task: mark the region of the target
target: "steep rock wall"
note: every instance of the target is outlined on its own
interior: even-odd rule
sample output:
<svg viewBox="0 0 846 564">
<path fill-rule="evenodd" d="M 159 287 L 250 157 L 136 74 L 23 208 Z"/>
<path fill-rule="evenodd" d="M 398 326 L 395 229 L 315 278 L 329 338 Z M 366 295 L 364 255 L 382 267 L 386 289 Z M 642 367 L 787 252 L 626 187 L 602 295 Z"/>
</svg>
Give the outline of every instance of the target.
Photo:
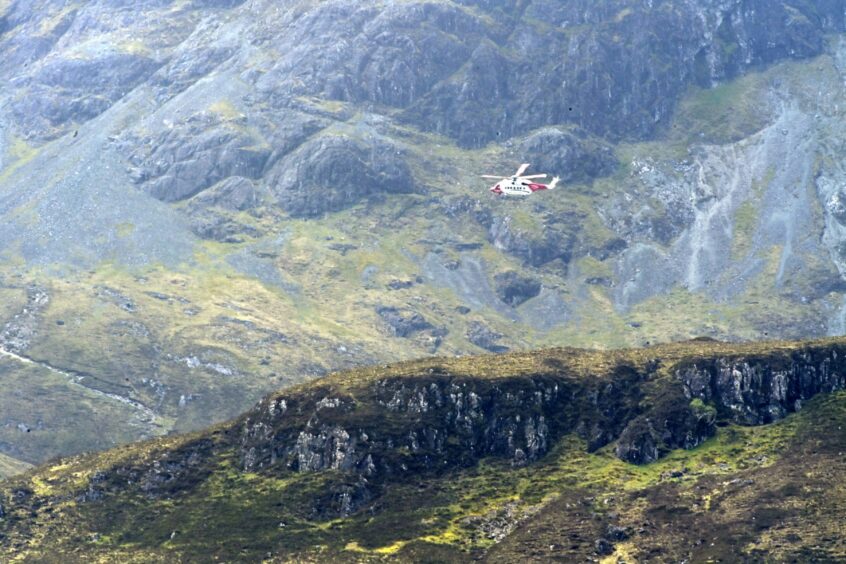
<svg viewBox="0 0 846 564">
<path fill-rule="evenodd" d="M 820 393 L 829 393 L 846 388 L 846 351 L 838 347 L 823 350 L 808 350 L 769 359 L 719 358 L 690 364 L 677 370 L 675 375 L 683 382 L 686 398 L 696 398 L 715 405 L 720 415 L 733 422 L 748 425 L 758 425 L 770 423 L 801 409 L 803 402 Z"/>
<path fill-rule="evenodd" d="M 251 471 L 277 466 L 301 471 L 356 470 L 367 474 L 387 476 L 395 472 L 417 472 L 442 466 L 469 465 L 481 457 L 493 455 L 510 459 L 515 464 L 525 464 L 541 457 L 560 435 L 574 429 L 580 417 L 575 405 L 585 390 L 564 378 L 542 376 L 489 382 L 444 375 L 426 378 L 381 380 L 367 391 L 373 395 L 365 402 L 325 389 L 319 398 L 313 394 L 309 402 L 297 397 L 280 397 L 264 403 L 245 421 L 241 449 L 244 468 Z M 595 402 L 610 400 L 598 391 L 594 390 Z"/>
</svg>

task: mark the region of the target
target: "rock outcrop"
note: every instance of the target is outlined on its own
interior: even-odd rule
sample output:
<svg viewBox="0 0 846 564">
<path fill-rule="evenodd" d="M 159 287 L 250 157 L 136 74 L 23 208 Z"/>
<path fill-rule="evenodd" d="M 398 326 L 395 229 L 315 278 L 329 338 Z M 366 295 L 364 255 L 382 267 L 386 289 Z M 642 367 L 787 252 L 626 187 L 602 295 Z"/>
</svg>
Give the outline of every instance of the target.
<svg viewBox="0 0 846 564">
<path fill-rule="evenodd" d="M 716 430 L 716 410 L 712 407 L 700 403 L 689 403 L 679 393 L 672 393 L 667 397 L 662 397 L 655 406 L 629 423 L 619 438 L 615 450 L 616 455 L 621 459 L 634 464 L 644 464 L 656 461 L 671 450 L 680 448 L 689 449 L 695 448 L 713 436 Z"/>
<path fill-rule="evenodd" d="M 435 469 L 473 464 L 478 458 L 491 455 L 504 457 L 519 465 L 534 461 L 547 452 L 553 437 L 559 434 L 560 416 L 555 415 L 555 406 L 560 404 L 564 387 L 553 379 L 506 380 L 496 385 L 434 373 L 431 377 L 409 379 L 385 379 L 370 385 L 368 391 L 373 394 L 371 404 L 364 405 L 342 394 L 333 394 L 331 389 L 315 389 L 314 403 L 288 396 L 273 399 L 261 405 L 251 417 L 245 420 L 241 449 L 244 470 L 252 471 L 282 469 L 305 471 L 342 470 L 355 472 L 373 481 L 390 480 L 392 475 L 410 475 Z M 304 420 L 305 426 L 290 426 L 291 418 Z"/>
<path fill-rule="evenodd" d="M 271 154 L 271 149 L 264 139 L 249 131 L 245 126 L 245 120 L 226 120 L 210 111 L 196 116 L 154 138 L 137 140 L 136 145 L 140 148 L 129 157 L 136 166 L 132 173 L 133 179 L 155 198 L 168 202 L 177 202 L 188 198 L 230 177 L 259 178 Z"/>
<path fill-rule="evenodd" d="M 495 275 L 494 279 L 496 292 L 499 298 L 504 302 L 512 306 L 517 306 L 532 298 L 538 296 L 541 290 L 542 286 L 540 282 L 528 276 L 522 275 L 515 271 L 508 271 Z"/>
<path fill-rule="evenodd" d="M 525 138 L 519 145 L 523 161 L 532 163 L 534 169 L 558 177 L 565 182 L 583 182 L 610 174 L 616 169 L 618 162 L 611 145 L 591 137 L 581 130 L 571 131 L 548 127 L 537 131 Z"/>
<path fill-rule="evenodd" d="M 399 308 L 387 306 L 380 306 L 376 308 L 376 312 L 382 324 L 390 335 L 401 338 L 411 339 L 425 348 L 430 353 L 436 352 L 449 330 L 444 326 L 436 326 L 431 323 L 419 313 L 407 308 Z"/>
<path fill-rule="evenodd" d="M 83 56 L 77 59 L 67 59 L 55 58 L 43 64 L 35 74 L 17 87 L 26 89 L 29 94 L 15 101 L 12 106 L 13 115 L 19 123 L 27 123 L 32 129 L 29 134 L 42 140 L 51 139 L 64 132 L 64 128 L 91 120 L 105 111 L 126 93 L 144 80 L 155 71 L 159 64 L 156 60 L 138 54 L 115 52 L 89 57 Z"/>
<path fill-rule="evenodd" d="M 412 378 L 385 378 L 367 386 L 368 402 L 325 387 L 313 387 L 307 397 L 287 394 L 266 400 L 245 420 L 240 450 L 244 469 L 253 471 L 291 468 L 300 471 L 344 470 L 378 481 L 412 472 L 425 472 L 434 468 L 469 465 L 486 456 L 503 457 L 520 466 L 538 459 L 562 436 L 573 431 L 582 436 L 592 451 L 616 440 L 616 456 L 637 465 L 655 461 L 674 449 L 696 447 L 714 435 L 718 418 L 752 426 L 772 422 L 801 407 L 801 402 L 817 394 L 846 389 L 846 347 L 829 344 L 764 356 L 707 356 L 694 362 L 684 361 L 672 368 L 672 376 L 657 380 L 660 364 L 647 365 L 643 370 L 624 363 L 614 368 L 610 379 L 574 379 L 565 371 L 527 377 L 481 380 L 452 375 L 437 367 Z"/>
<path fill-rule="evenodd" d="M 423 316 L 416 312 L 403 310 L 394 307 L 380 306 L 376 311 L 379 316 L 393 335 L 399 337 L 409 337 L 419 332 L 436 329 L 433 325 L 426 320 Z"/>
<path fill-rule="evenodd" d="M 777 352 L 765 357 L 715 357 L 683 362 L 673 370 L 674 379 L 682 388 L 671 388 L 659 397 L 648 411 L 628 424 L 618 441 L 616 452 L 621 459 L 640 464 L 655 461 L 673 448 L 693 448 L 714 435 L 717 419 L 744 425 L 760 425 L 774 422 L 802 408 L 802 403 L 818 394 L 846 389 L 846 350 L 839 345 L 786 352 Z"/>
<path fill-rule="evenodd" d="M 481 216 L 482 224 L 488 228 L 489 240 L 495 247 L 519 258 L 528 266 L 540 267 L 557 260 L 566 266 L 572 258 L 575 241 L 572 225 L 578 225 L 574 223 L 568 226 L 567 222 L 572 219 L 565 214 L 552 218 L 547 221 L 542 218 L 538 220 L 541 224 L 537 229 L 528 229 L 522 226 L 516 225 L 512 216 L 507 214 L 490 217 Z"/>
<path fill-rule="evenodd" d="M 503 336 L 502 334 L 494 331 L 490 328 L 482 323 L 478 322 L 472 322 L 468 328 L 467 339 L 473 344 L 491 352 L 498 353 L 507 352 L 510 348 L 499 343 Z"/>
<path fill-rule="evenodd" d="M 294 216 L 303 217 L 313 217 L 348 207 L 372 195 L 394 193 L 407 193 L 415 190 L 413 176 L 402 156 L 402 151 L 396 145 L 377 140 L 359 140 L 341 135 L 326 135 L 309 141 L 281 161 L 269 174 L 269 187 L 280 206 Z"/>
<path fill-rule="evenodd" d="M 762 425 L 781 419 L 790 413 L 800 410 L 803 402 L 820 393 L 829 393 L 846 388 L 846 360 L 844 350 L 836 347 L 829 350 L 813 350 L 803 351 L 780 357 L 764 359 L 729 358 L 693 363 L 677 370 L 676 375 L 684 385 L 685 396 L 713 404 L 723 418 L 745 425 Z"/>
</svg>

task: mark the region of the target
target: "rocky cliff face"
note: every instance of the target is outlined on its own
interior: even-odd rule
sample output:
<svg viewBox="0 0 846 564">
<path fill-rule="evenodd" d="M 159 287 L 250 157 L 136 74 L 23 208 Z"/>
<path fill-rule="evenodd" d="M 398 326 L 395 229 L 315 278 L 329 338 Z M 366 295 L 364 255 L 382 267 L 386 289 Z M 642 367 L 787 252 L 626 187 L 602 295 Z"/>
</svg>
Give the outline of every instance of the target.
<svg viewBox="0 0 846 564">
<path fill-rule="evenodd" d="M 616 449 L 618 457 L 631 462 L 644 463 L 657 460 L 667 448 L 694 448 L 714 435 L 716 419 L 746 425 L 759 425 L 771 423 L 801 409 L 803 402 L 819 394 L 846 389 L 846 367 L 842 359 L 843 351 L 838 347 L 825 347 L 769 356 L 765 359 L 742 357 L 727 357 L 703 359 L 694 363 L 684 362 L 672 369 L 675 380 L 683 385 L 683 396 L 678 390 L 661 397 L 650 411 L 631 422 L 624 431 Z"/>
<path fill-rule="evenodd" d="M 561 403 L 561 384 L 555 381 L 533 380 L 503 382 L 493 389 L 481 383 L 434 375 L 417 381 L 401 380 L 383 380 L 370 387 L 376 405 L 362 405 L 341 396 L 333 397 L 330 390 L 322 390 L 328 394 L 311 406 L 286 397 L 270 400 L 262 417 L 246 420 L 242 445 L 244 470 L 253 471 L 278 464 L 299 471 L 345 470 L 360 473 L 366 477 L 388 476 L 394 473 L 414 473 L 443 466 L 471 464 L 480 457 L 494 455 L 509 458 L 516 464 L 530 463 L 547 452 L 551 437 L 560 435 L 560 418 L 552 416 Z M 290 411 L 311 413 L 303 428 L 282 432 L 279 425 L 290 426 Z M 359 419 L 356 412 L 371 411 L 370 417 Z M 350 417 L 357 419 L 357 426 L 350 428 Z"/>
<path fill-rule="evenodd" d="M 460 377 L 441 367 L 428 368 L 428 374 L 411 378 L 386 378 L 370 383 L 351 394 L 329 387 L 311 387 L 307 395 L 286 394 L 265 400 L 245 419 L 239 450 L 244 471 L 313 471 L 340 470 L 377 483 L 451 467 L 471 465 L 488 456 L 501 457 L 518 466 L 535 462 L 566 434 L 576 433 L 584 438 L 591 452 L 617 440 L 616 455 L 635 464 L 654 462 L 673 449 L 697 447 L 715 434 L 717 420 L 751 426 L 771 423 L 801 408 L 803 402 L 819 394 L 846 389 L 846 361 L 841 344 L 826 344 L 760 356 L 707 354 L 693 361 L 686 359 L 665 366 L 655 357 L 643 366 L 622 362 L 603 378 L 574 378 L 565 370 L 490 381 Z"/>
<path fill-rule="evenodd" d="M 770 423 L 800 409 L 803 402 L 820 393 L 829 393 L 846 388 L 846 382 L 841 349 L 804 351 L 779 360 L 762 361 L 754 359 L 719 359 L 678 369 L 676 375 L 684 384 L 686 397 L 702 400 L 715 406 L 722 417 L 741 424 L 757 425 Z"/>
<path fill-rule="evenodd" d="M 502 136 L 514 136 L 548 124 L 574 123 L 594 134 L 612 139 L 648 137 L 669 121 L 681 92 L 691 83 L 705 86 L 736 76 L 752 66 L 759 66 L 784 58 L 815 56 L 823 49 L 820 32 L 844 30 L 843 6 L 833 2 L 811 6 L 803 2 L 783 3 L 776 7 L 766 2 L 572 2 L 565 5 L 553 1 L 520 3 L 521 20 L 507 18 L 515 14 L 503 5 L 496 13 L 502 18 L 502 35 L 490 37 L 473 51 L 465 71 L 439 85 L 411 109 L 407 115 L 457 139 L 459 143 L 477 146 Z M 551 82 L 539 77 L 556 76 Z"/>
</svg>

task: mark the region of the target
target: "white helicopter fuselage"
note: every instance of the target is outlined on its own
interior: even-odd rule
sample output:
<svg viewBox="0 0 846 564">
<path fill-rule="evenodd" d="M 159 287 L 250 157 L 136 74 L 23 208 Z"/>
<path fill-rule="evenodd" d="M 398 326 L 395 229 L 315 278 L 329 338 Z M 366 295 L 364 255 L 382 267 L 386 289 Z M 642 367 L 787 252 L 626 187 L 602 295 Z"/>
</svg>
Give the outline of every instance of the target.
<svg viewBox="0 0 846 564">
<path fill-rule="evenodd" d="M 551 190 L 555 188 L 560 178 L 555 177 L 550 184 L 545 184 L 534 182 L 534 180 L 547 177 L 547 174 L 536 174 L 527 176 L 523 174 L 530 165 L 527 163 L 522 163 L 514 176 L 508 177 L 502 177 L 494 186 L 490 188 L 490 191 L 498 195 L 515 196 L 523 197 L 528 196 L 537 191 L 544 190 Z M 497 179 L 497 176 L 489 175 L 482 175 L 482 178 Z"/>
<path fill-rule="evenodd" d="M 495 186 L 493 190 L 494 192 L 498 188 L 503 195 L 512 196 L 529 196 L 534 192 L 529 186 L 530 182 L 520 181 L 517 179 L 512 178 L 510 179 L 504 179 Z"/>
<path fill-rule="evenodd" d="M 502 195 L 523 197 L 528 196 L 538 191 L 554 189 L 559 179 L 555 177 L 549 185 L 545 184 L 533 182 L 517 177 L 504 178 L 491 188 L 491 192 Z"/>
</svg>

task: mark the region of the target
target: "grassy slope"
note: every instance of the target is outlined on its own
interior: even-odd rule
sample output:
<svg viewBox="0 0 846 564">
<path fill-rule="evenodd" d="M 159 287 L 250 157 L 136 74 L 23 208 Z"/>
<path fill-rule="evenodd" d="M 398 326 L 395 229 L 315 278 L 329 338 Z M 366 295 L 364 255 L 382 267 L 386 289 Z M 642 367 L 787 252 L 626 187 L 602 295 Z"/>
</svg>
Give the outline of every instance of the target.
<svg viewBox="0 0 846 564">
<path fill-rule="evenodd" d="M 3 549 L 19 558 L 80 558 L 116 562 L 259 560 L 270 554 L 279 561 L 378 560 L 393 554 L 404 560 L 466 560 L 482 556 L 494 561 L 558 558 L 567 561 L 589 557 L 610 524 L 627 530 L 628 539 L 615 544 L 616 556 L 700 561 L 766 554 L 781 559 L 814 557 L 833 560 L 846 557 L 846 546 L 838 532 L 846 502 L 842 479 L 846 441 L 846 393 L 815 397 L 801 412 L 775 424 L 753 428 L 730 425 L 719 429 L 717 436 L 694 450 L 676 452 L 656 463 L 638 468 L 615 459 L 609 446 L 589 455 L 582 440 L 568 434 L 539 462 L 520 469 L 495 458 L 483 459 L 477 466 L 391 483 L 374 505 L 346 519 L 321 520 L 308 509 L 328 486 L 349 479 L 335 472 L 266 474 L 241 472 L 236 452 L 239 422 L 224 425 L 202 434 L 163 438 L 94 455 L 60 460 L 6 484 L 4 496 L 28 490 L 34 498 L 8 513 Z M 679 360 L 704 356 L 761 356 L 796 350 L 802 343 L 722 344 L 698 341 L 674 346 L 606 353 L 566 349 L 491 357 L 419 361 L 336 374 L 318 383 L 347 393 L 366 403 L 370 383 L 389 376 L 421 377 L 433 367 L 474 378 L 487 379 L 563 371 L 584 377 L 600 377 L 621 361 L 638 365 L 659 358 L 666 369 Z M 154 499 L 129 487 L 100 501 L 79 501 L 99 472 L 106 476 L 121 468 L 149 466 L 179 449 L 198 449 L 215 453 L 190 481 L 177 484 L 170 494 Z M 306 393 L 317 385 L 308 384 L 284 391 L 286 397 Z M 512 533 L 496 544 L 496 532 Z"/>
<path fill-rule="evenodd" d="M 17 474 L 23 473 L 32 466 L 20 460 L 17 460 L 8 456 L 0 454 L 0 480 Z"/>
<path fill-rule="evenodd" d="M 0 441 L 4 451 L 15 458 L 35 463 L 67 453 L 106 449 L 132 440 L 140 434 L 144 435 L 144 427 L 136 423 L 132 414 L 126 413 L 124 404 L 108 401 L 84 388 L 70 384 L 67 379 L 33 365 L 21 366 L 16 362 L 0 357 L 0 373 L 6 393 L 0 395 L 0 412 L 3 418 L 0 428 Z"/>
</svg>

